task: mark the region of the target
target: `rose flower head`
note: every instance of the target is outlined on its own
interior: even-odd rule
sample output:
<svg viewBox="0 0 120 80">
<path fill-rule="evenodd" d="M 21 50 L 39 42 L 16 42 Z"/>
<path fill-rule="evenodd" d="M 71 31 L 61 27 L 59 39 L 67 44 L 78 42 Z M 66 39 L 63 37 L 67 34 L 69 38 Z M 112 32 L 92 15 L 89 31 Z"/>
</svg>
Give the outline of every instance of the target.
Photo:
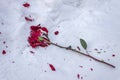
<svg viewBox="0 0 120 80">
<path fill-rule="evenodd" d="M 29 38 L 28 36 L 28 41 L 31 47 L 35 48 L 39 46 L 43 47 L 47 47 L 49 44 L 49 40 L 47 36 L 48 36 L 48 29 L 45 27 L 41 27 L 40 23 L 39 25 L 35 26 L 34 25 L 30 26 L 30 31 L 31 29 L 30 34 Z"/>
</svg>

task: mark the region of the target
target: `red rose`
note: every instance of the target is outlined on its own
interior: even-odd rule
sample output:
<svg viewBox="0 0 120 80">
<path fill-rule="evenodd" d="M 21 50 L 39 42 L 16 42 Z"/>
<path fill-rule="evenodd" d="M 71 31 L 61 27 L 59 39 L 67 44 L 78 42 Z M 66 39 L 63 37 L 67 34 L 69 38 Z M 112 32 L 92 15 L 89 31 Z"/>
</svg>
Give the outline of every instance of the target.
<svg viewBox="0 0 120 80">
<path fill-rule="evenodd" d="M 28 37 L 28 41 L 30 45 L 30 46 L 34 48 L 38 46 L 45 47 L 49 45 L 49 43 L 45 41 L 49 41 L 49 39 L 44 35 L 48 35 L 48 31 L 47 28 L 43 27 L 42 27 L 39 25 L 36 26 L 30 26 L 31 32 L 30 31 L 30 36 Z M 44 40 L 39 40 L 39 38 L 42 38 Z"/>
</svg>

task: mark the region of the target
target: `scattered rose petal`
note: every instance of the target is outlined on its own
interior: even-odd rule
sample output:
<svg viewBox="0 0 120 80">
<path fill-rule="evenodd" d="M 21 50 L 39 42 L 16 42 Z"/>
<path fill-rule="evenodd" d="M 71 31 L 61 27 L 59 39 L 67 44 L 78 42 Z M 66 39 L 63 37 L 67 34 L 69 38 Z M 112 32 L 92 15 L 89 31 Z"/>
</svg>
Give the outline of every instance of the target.
<svg viewBox="0 0 120 80">
<path fill-rule="evenodd" d="M 80 74 L 77 74 L 77 78 L 80 79 Z"/>
<path fill-rule="evenodd" d="M 91 71 L 93 71 L 93 68 L 90 68 Z"/>
<path fill-rule="evenodd" d="M 25 17 L 25 20 L 31 22 L 35 20 L 27 17 Z"/>
<path fill-rule="evenodd" d="M 31 51 L 30 52 L 30 53 L 35 54 L 35 52 Z"/>
<path fill-rule="evenodd" d="M 31 7 L 30 6 L 30 4 L 28 3 L 24 3 L 23 6 L 27 8 Z"/>
<path fill-rule="evenodd" d="M 50 67 L 52 71 L 56 71 L 55 67 L 51 64 L 49 64 Z"/>
<path fill-rule="evenodd" d="M 83 66 L 78 66 L 81 68 L 83 68 Z"/>
<path fill-rule="evenodd" d="M 115 54 L 112 54 L 112 57 L 115 57 Z"/>
<path fill-rule="evenodd" d="M 5 55 L 6 53 L 5 49 L 4 51 L 3 49 L 2 54 Z"/>
<path fill-rule="evenodd" d="M 82 75 L 81 78 L 82 79 L 83 79 Z"/>
<path fill-rule="evenodd" d="M 55 31 L 54 34 L 57 35 L 59 34 L 59 31 Z"/>
<path fill-rule="evenodd" d="M 1 31 L 0 34 L 2 34 Z"/>
<path fill-rule="evenodd" d="M 3 41 L 3 45 L 4 44 L 7 42 Z"/>
</svg>

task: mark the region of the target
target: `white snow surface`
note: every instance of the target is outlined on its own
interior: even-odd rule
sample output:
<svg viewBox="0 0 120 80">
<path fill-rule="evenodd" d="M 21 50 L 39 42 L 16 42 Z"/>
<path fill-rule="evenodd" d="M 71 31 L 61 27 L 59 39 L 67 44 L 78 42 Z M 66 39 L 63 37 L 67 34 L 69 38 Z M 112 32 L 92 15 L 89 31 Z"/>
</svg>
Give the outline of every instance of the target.
<svg viewBox="0 0 120 80">
<path fill-rule="evenodd" d="M 120 23 L 120 0 L 0 0 L 0 33 L 1 31 L 0 38 L 0 80 L 120 80 Z M 51 45 L 45 48 L 40 47 L 33 49 L 35 48 L 28 47 L 29 43 L 28 43 L 27 39 L 30 34 L 30 25 L 36 25 L 40 24 L 46 27 L 47 27 L 49 31 L 49 37 L 51 41 L 59 44 L 63 46 L 67 46 L 71 45 L 73 48 L 78 49 L 75 47 L 79 46 L 82 52 L 87 52 L 81 47 L 79 39 L 82 38 L 87 42 L 88 46 L 87 51 L 89 51 L 89 54 L 99 59 L 103 60 L 112 64 L 117 67 L 114 69 L 110 67 L 95 61 L 94 60 L 90 61 L 90 58 L 80 55 L 70 51 L 64 50 L 55 46 Z M 23 18 L 26 16 L 31 16 L 35 20 L 32 22 L 28 22 Z M 30 7 L 28 8 L 23 7 L 23 4 L 27 2 L 30 4 Z M 49 66 L 50 63 L 55 67 L 56 71 L 52 71 Z M 97 48 L 101 53 L 99 54 L 93 49 Z M 6 54 L 4 56 L 2 53 L 3 50 L 6 50 Z M 59 31 L 59 34 L 57 35 L 54 34 L 55 31 Z M 30 51 L 34 51 L 36 53 L 31 55 Z M 77 78 L 78 73 L 80 76 L 80 79 Z M 115 57 L 111 56 L 115 53 Z M 7 43 L 3 44 L 4 40 Z M 83 68 L 79 67 L 83 65 Z M 93 68 L 93 71 L 90 70 Z M 8 48 L 5 47 L 8 46 Z"/>
</svg>

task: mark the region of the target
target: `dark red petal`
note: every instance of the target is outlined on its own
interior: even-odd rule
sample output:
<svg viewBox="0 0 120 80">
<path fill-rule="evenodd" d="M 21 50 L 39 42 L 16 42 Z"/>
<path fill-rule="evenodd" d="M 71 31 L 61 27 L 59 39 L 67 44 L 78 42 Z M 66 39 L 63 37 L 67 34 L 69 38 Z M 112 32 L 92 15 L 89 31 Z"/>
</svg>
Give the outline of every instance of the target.
<svg viewBox="0 0 120 80">
<path fill-rule="evenodd" d="M 93 71 L 93 68 L 90 68 L 91 71 Z"/>
<path fill-rule="evenodd" d="M 34 19 L 31 19 L 27 17 L 25 17 L 26 22 L 27 21 L 31 21 L 30 22 L 34 21 Z"/>
<path fill-rule="evenodd" d="M 31 30 L 35 30 L 33 31 L 40 29 L 42 27 L 38 26 L 30 26 Z"/>
<path fill-rule="evenodd" d="M 4 44 L 7 42 L 3 41 L 3 45 Z"/>
<path fill-rule="evenodd" d="M 55 31 L 54 34 L 57 35 L 59 34 L 59 31 Z"/>
<path fill-rule="evenodd" d="M 41 47 L 47 47 L 49 44 L 48 43 L 44 41 L 40 41 L 39 43 Z"/>
<path fill-rule="evenodd" d="M 30 53 L 35 54 L 35 52 L 31 51 L 30 52 Z"/>
<path fill-rule="evenodd" d="M 78 80 L 80 77 L 80 75 L 78 73 L 77 76 Z"/>
<path fill-rule="evenodd" d="M 30 6 L 30 4 L 28 3 L 24 3 L 23 6 L 29 8 Z"/>
<path fill-rule="evenodd" d="M 80 66 L 80 68 L 83 68 L 83 66 Z"/>
<path fill-rule="evenodd" d="M 43 27 L 40 28 L 47 33 L 48 33 L 48 32 L 47 28 Z"/>
<path fill-rule="evenodd" d="M 37 38 L 41 35 L 41 31 L 39 30 L 37 31 L 31 31 L 31 35 L 30 33 L 31 37 L 36 37 Z"/>
<path fill-rule="evenodd" d="M 81 75 L 81 80 L 84 78 L 82 77 Z"/>
<path fill-rule="evenodd" d="M 38 46 L 35 45 L 36 40 L 33 39 L 35 38 L 29 37 L 28 36 L 28 41 L 30 44 L 30 46 L 34 48 Z"/>
<path fill-rule="evenodd" d="M 4 51 L 3 49 L 2 54 L 5 55 L 6 53 L 5 49 Z"/>
<path fill-rule="evenodd" d="M 115 57 L 115 54 L 112 54 L 112 57 Z"/>
<path fill-rule="evenodd" d="M 46 39 L 48 41 L 50 40 L 46 37 L 44 37 L 42 36 L 43 32 L 41 31 L 45 31 L 47 35 L 48 31 L 47 28 L 43 27 L 40 26 L 40 24 L 36 26 L 30 26 L 31 32 L 30 31 L 30 36 L 28 37 L 28 41 L 30 45 L 30 46 L 34 48 L 39 46 L 44 47 L 48 47 L 46 46 L 50 45 L 47 41 L 46 43 Z M 43 37 L 44 39 L 42 42 L 41 40 L 40 42 L 39 37 Z"/>
<path fill-rule="evenodd" d="M 50 67 L 52 71 L 56 71 L 55 67 L 51 64 L 49 64 Z"/>
</svg>

